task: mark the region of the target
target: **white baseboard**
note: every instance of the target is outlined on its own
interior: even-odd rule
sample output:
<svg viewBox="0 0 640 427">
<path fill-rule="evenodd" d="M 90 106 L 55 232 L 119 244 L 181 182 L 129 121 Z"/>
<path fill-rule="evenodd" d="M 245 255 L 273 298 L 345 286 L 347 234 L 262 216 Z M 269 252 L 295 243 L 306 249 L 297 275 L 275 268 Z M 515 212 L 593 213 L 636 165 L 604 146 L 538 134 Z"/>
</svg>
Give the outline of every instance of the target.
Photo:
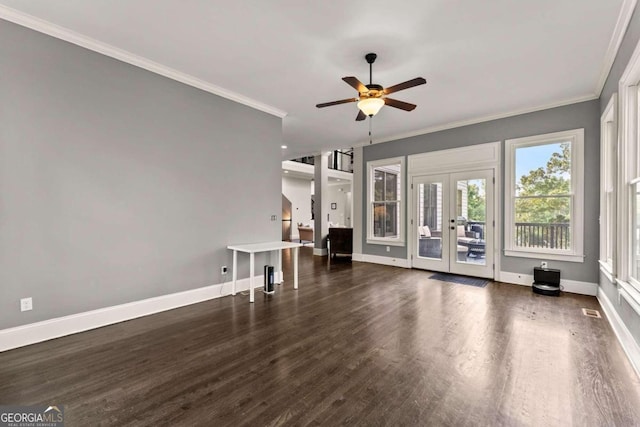
<svg viewBox="0 0 640 427">
<path fill-rule="evenodd" d="M 411 268 L 410 264 L 408 259 L 386 257 L 382 256 L 371 255 L 358 253 L 352 253 L 352 261 L 363 262 L 393 266 L 405 268 Z"/>
<path fill-rule="evenodd" d="M 232 287 L 232 281 L 223 283 L 123 304 L 38 322 L 26 325 L 0 330 L 0 352 L 48 340 L 113 324 L 169 310 L 225 296 L 231 295 Z M 249 278 L 237 280 L 236 287 L 236 292 L 249 290 Z M 263 286 L 264 275 L 254 277 L 255 288 Z M 275 281 L 280 283 L 282 276 L 282 271 L 275 274 Z"/>
<path fill-rule="evenodd" d="M 603 291 L 599 288 L 597 295 L 597 297 L 604 312 L 615 334 L 630 362 L 639 378 L 640 378 L 640 348 L 630 332 L 621 319 L 611 302 Z"/>
<path fill-rule="evenodd" d="M 315 248 L 314 246 L 313 253 L 316 256 L 324 256 L 328 255 L 328 249 L 326 248 Z"/>
<path fill-rule="evenodd" d="M 598 292 L 598 284 L 594 283 L 562 279 L 561 280 L 561 287 L 562 291 L 567 292 L 592 296 L 596 296 Z M 533 280 L 533 275 L 500 271 L 499 274 L 500 282 L 522 285 L 527 286 L 532 286 Z"/>
</svg>

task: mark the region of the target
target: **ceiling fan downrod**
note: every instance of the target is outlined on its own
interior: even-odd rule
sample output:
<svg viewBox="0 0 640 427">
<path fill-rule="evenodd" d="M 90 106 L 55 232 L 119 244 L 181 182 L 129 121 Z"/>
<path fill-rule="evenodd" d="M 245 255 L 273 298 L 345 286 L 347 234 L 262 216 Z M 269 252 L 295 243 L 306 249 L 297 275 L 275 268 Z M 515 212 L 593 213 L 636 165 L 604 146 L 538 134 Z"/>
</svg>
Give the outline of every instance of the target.
<svg viewBox="0 0 640 427">
<path fill-rule="evenodd" d="M 372 85 L 372 65 L 375 61 L 377 57 L 377 54 L 373 53 L 369 53 L 365 55 L 365 58 L 370 67 L 370 81 L 369 85 Z"/>
</svg>

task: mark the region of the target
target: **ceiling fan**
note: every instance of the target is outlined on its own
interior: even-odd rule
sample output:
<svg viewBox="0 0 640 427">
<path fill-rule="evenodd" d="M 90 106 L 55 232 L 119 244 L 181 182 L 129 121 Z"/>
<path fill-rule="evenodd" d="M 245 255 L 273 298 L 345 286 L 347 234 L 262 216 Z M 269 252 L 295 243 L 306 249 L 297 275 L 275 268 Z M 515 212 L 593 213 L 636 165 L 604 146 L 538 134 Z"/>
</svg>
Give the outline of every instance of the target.
<svg viewBox="0 0 640 427">
<path fill-rule="evenodd" d="M 355 77 L 351 76 L 342 78 L 342 80 L 357 90 L 360 95 L 356 98 L 351 98 L 325 103 L 317 104 L 316 107 L 320 108 L 347 103 L 356 102 L 359 109 L 356 121 L 365 120 L 367 116 L 372 117 L 385 105 L 407 111 L 411 111 L 416 108 L 416 105 L 386 97 L 386 95 L 427 83 L 423 77 L 415 78 L 411 80 L 385 88 L 380 85 L 372 83 L 372 65 L 378 56 L 374 53 L 368 53 L 365 58 L 370 67 L 370 83 L 366 86 Z"/>
</svg>

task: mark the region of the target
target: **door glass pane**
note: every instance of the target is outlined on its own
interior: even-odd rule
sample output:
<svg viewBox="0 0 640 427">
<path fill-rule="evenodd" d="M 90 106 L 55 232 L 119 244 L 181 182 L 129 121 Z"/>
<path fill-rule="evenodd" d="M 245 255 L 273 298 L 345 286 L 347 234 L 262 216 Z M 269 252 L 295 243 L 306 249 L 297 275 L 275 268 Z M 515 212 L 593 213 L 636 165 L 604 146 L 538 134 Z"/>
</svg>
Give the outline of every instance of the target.
<svg viewBox="0 0 640 427">
<path fill-rule="evenodd" d="M 442 259 L 442 230 L 443 222 L 442 213 L 443 193 L 442 195 L 443 186 L 442 182 L 433 182 L 435 183 L 419 184 L 418 195 L 418 212 L 417 216 L 418 220 L 417 227 L 418 239 L 418 257 Z"/>
<path fill-rule="evenodd" d="M 461 263 L 468 263 L 482 265 L 486 265 L 485 250 L 486 244 L 485 237 L 486 215 L 487 208 L 486 203 L 486 179 L 471 179 L 469 180 L 460 180 L 456 182 L 456 205 L 457 227 L 455 235 L 456 241 L 456 262 Z"/>
</svg>

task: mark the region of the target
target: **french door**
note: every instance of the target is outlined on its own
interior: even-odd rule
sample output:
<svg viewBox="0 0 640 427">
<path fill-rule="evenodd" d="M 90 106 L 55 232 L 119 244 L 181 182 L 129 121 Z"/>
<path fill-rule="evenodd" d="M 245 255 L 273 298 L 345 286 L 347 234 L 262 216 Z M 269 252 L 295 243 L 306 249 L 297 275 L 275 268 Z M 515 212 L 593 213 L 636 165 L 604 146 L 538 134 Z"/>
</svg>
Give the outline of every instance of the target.
<svg viewBox="0 0 640 427">
<path fill-rule="evenodd" d="M 410 231 L 413 235 L 412 241 L 412 267 L 479 277 L 493 278 L 494 252 L 494 178 L 492 169 L 484 170 L 421 176 L 416 176 L 412 178 L 413 206 Z"/>
</svg>

